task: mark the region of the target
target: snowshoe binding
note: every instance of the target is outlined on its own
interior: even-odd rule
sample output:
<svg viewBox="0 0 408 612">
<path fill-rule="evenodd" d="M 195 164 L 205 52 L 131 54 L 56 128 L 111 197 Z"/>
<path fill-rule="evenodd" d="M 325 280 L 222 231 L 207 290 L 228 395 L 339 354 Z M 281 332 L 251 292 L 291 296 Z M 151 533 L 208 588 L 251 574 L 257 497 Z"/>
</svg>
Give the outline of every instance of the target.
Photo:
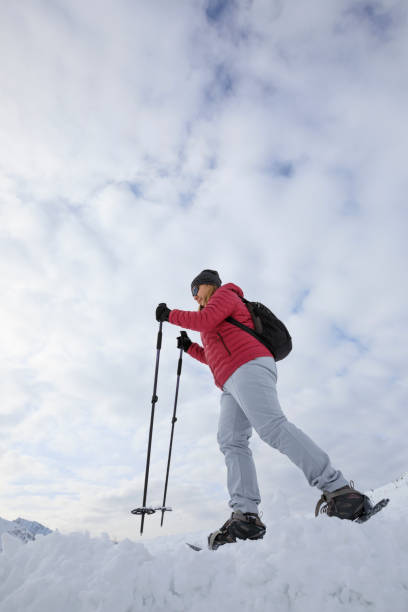
<svg viewBox="0 0 408 612">
<path fill-rule="evenodd" d="M 375 514 L 386 506 L 389 500 L 384 499 L 374 506 L 372 504 L 369 498 L 365 495 L 354 489 L 354 485 L 351 481 L 350 486 L 346 486 L 332 492 L 324 491 L 315 509 L 315 516 L 317 517 L 319 513 L 324 513 L 331 517 L 332 515 L 342 519 L 354 521 L 359 523 L 367 521 Z"/>
<path fill-rule="evenodd" d="M 239 510 L 232 512 L 231 516 L 220 529 L 212 533 L 208 537 L 208 549 L 215 550 L 221 546 L 228 543 L 235 543 L 237 538 L 245 540 L 248 539 L 253 540 L 262 539 L 266 531 L 266 527 L 260 519 L 258 515 L 254 513 L 243 513 Z"/>
</svg>

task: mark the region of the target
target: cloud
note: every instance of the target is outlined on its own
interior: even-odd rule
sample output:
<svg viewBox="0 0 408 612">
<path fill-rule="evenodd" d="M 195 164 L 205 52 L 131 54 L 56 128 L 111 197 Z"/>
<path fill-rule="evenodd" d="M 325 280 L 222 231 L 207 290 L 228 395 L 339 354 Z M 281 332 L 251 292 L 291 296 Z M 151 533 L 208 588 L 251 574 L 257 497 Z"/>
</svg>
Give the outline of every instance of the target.
<svg viewBox="0 0 408 612">
<path fill-rule="evenodd" d="M 24 515 L 55 527 L 111 531 L 116 537 L 137 536 L 138 526 L 129 509 L 141 504 L 156 350 L 155 306 L 165 300 L 171 308 L 195 309 L 189 290 L 191 279 L 203 268 L 218 269 L 223 281 L 241 284 L 248 298 L 264 301 L 288 324 L 295 345 L 291 357 L 279 365 L 279 393 L 286 415 L 327 450 L 338 468 L 366 488 L 387 482 L 406 470 L 402 421 L 406 403 L 406 238 L 406 89 L 400 76 L 406 49 L 406 20 L 399 3 L 317 4 L 312 8 L 289 2 L 183 2 L 176 9 L 165 2 L 135 6 L 126 2 L 51 3 L 7 5 L 2 16 L 1 56 L 8 59 L 1 77 L 0 242 L 2 348 L 0 352 L 2 505 L 5 518 Z M 216 445 L 219 391 L 213 387 L 210 370 L 184 356 L 168 502 L 176 510 L 165 518 L 170 532 L 217 525 L 228 511 L 224 460 Z M 164 326 L 148 503 L 161 503 L 176 380 L 178 328 Z M 306 487 L 302 474 L 254 435 L 251 443 L 257 463 L 265 516 L 278 510 L 280 496 L 303 509 L 312 508 L 317 492 Z M 145 531 L 148 537 L 160 531 L 153 517 Z"/>
</svg>

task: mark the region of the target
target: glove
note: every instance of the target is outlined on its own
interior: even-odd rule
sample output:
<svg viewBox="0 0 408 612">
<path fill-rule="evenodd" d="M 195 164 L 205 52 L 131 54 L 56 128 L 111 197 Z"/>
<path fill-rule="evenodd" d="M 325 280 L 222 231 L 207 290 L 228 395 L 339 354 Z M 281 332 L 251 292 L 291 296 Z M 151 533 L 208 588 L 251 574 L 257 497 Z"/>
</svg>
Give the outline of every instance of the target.
<svg viewBox="0 0 408 612">
<path fill-rule="evenodd" d="M 167 307 L 166 303 L 160 303 L 156 309 L 156 319 L 159 323 L 160 322 L 168 321 L 171 310 Z"/>
<path fill-rule="evenodd" d="M 190 347 L 192 343 L 192 342 L 185 331 L 181 331 L 181 335 L 177 338 L 177 346 L 180 350 L 182 348 L 186 353 Z"/>
</svg>

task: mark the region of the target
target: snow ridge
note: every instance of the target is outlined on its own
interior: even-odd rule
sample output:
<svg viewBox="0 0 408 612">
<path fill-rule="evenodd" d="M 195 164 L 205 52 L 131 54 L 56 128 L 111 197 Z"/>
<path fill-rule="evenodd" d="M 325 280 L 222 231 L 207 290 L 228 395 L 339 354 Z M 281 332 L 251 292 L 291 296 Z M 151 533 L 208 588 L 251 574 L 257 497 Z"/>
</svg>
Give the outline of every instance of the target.
<svg viewBox="0 0 408 612">
<path fill-rule="evenodd" d="M 64 612 L 138 612 L 142 610 L 154 612 L 220 612 L 269 610 L 300 612 L 359 610 L 405 612 L 408 608 L 408 575 L 406 571 L 406 551 L 408 547 L 408 522 L 406 512 L 408 497 L 408 473 L 392 483 L 369 493 L 374 502 L 387 495 L 391 500 L 387 508 L 365 524 L 360 525 L 325 516 L 315 517 L 282 516 L 268 522 L 266 537 L 259 542 L 240 541 L 213 551 L 194 552 L 185 545 L 186 540 L 204 544 L 207 533 L 163 537 L 142 543 L 125 540 L 115 545 L 106 535 L 96 539 L 81 533 L 65 535 L 55 532 L 24 544 L 8 533 L 3 534 L 3 551 L 0 555 L 0 612 L 42 612 L 46 610 Z"/>
</svg>

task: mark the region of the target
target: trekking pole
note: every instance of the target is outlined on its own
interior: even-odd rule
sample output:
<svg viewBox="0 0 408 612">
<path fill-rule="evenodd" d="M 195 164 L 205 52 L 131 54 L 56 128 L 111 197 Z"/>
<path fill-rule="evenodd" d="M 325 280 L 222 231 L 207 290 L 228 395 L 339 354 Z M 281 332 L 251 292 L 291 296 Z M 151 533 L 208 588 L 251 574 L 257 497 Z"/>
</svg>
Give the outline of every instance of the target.
<svg viewBox="0 0 408 612">
<path fill-rule="evenodd" d="M 165 503 L 166 505 L 166 500 L 168 484 L 170 465 L 172 450 L 174 431 L 174 427 L 177 420 L 176 415 L 179 387 L 181 373 L 182 367 L 182 360 L 183 348 L 181 348 L 178 362 L 177 375 L 177 379 L 173 413 L 172 420 L 172 424 L 168 458 L 164 493 L 162 506 L 161 527 L 163 526 L 164 514 L 166 510 Z M 187 333 L 182 331 L 181 334 L 185 334 Z"/>
<path fill-rule="evenodd" d="M 162 339 L 162 321 L 160 324 L 157 339 L 157 350 L 155 371 L 151 414 L 149 435 L 147 457 L 146 464 L 144 488 L 143 501 L 143 507 L 132 510 L 131 513 L 137 515 L 141 515 L 141 527 L 140 534 L 143 535 L 144 521 L 145 515 L 154 513 L 157 510 L 167 510 L 163 508 L 146 508 L 146 502 L 148 485 L 150 462 L 153 429 L 155 406 L 158 400 L 157 393 L 157 388 L 159 365 L 160 354 Z"/>
</svg>

